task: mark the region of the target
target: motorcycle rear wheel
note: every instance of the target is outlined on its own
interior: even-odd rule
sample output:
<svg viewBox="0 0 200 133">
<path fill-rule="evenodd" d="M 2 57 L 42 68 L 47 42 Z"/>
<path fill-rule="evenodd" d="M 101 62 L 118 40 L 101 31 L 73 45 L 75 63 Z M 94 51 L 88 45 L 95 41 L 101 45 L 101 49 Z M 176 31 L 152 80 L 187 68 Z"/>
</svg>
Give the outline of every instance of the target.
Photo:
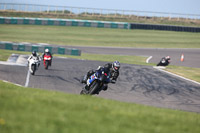
<svg viewBox="0 0 200 133">
<path fill-rule="evenodd" d="M 86 95 L 87 93 L 85 90 L 81 90 L 80 94 L 82 95 Z"/>
</svg>

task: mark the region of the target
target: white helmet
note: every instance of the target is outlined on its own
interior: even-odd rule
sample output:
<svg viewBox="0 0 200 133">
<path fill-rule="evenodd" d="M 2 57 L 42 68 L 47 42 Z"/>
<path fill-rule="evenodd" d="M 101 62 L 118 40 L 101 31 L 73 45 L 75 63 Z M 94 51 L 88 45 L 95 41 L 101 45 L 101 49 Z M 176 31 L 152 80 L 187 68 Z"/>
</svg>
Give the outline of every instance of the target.
<svg viewBox="0 0 200 133">
<path fill-rule="evenodd" d="M 45 52 L 48 53 L 49 51 L 49 49 L 45 49 Z"/>
<path fill-rule="evenodd" d="M 120 67 L 120 62 L 118 61 L 116 61 L 112 63 L 112 67 L 114 71 L 118 71 Z"/>
</svg>

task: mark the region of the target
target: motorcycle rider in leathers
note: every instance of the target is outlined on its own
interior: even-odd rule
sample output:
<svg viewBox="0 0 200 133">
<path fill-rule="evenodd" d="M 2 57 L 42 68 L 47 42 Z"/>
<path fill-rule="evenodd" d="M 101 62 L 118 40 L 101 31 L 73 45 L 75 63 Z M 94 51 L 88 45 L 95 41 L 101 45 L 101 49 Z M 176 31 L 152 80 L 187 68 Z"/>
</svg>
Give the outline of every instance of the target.
<svg viewBox="0 0 200 133">
<path fill-rule="evenodd" d="M 34 58 L 38 61 L 38 66 L 39 68 L 41 57 L 40 59 L 40 55 L 35 51 L 34 52 L 33 50 L 32 55 L 30 55 L 28 59 L 26 60 L 28 60 L 28 64 L 29 64 L 30 60 Z M 28 66 L 29 66 L 30 65 L 28 65 Z"/>
<path fill-rule="evenodd" d="M 167 57 L 163 57 L 157 65 L 158 66 L 168 66 L 170 62 L 170 56 L 165 56 Z"/>
<path fill-rule="evenodd" d="M 112 63 L 108 63 L 103 66 L 104 67 L 100 66 L 99 66 L 97 70 L 89 70 L 85 76 L 83 78 L 81 82 L 81 83 L 85 83 L 86 84 L 85 89 L 88 90 L 88 85 L 86 83 L 88 79 L 91 75 L 95 73 L 95 71 L 102 69 L 100 68 L 105 68 L 103 69 L 108 70 L 111 76 L 110 75 L 111 83 L 115 84 L 117 79 L 119 75 L 120 63 L 119 61 L 116 61 Z M 108 87 L 107 84 L 104 84 L 103 88 L 102 86 L 102 90 L 105 90 L 103 91 L 107 90 Z"/>
<path fill-rule="evenodd" d="M 44 59 L 45 54 L 46 55 L 50 55 L 51 56 L 50 65 L 49 63 L 50 67 L 52 63 L 52 59 L 53 57 L 50 51 L 48 50 L 50 49 L 45 49 L 44 53 L 42 55 L 43 61 Z"/>
</svg>

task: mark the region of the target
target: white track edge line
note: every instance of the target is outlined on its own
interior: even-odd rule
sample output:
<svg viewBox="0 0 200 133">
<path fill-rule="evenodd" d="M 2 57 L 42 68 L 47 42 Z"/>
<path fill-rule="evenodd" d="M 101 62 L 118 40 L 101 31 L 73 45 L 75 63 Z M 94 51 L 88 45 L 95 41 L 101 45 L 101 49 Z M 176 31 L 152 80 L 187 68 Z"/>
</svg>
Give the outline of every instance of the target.
<svg viewBox="0 0 200 133">
<path fill-rule="evenodd" d="M 186 78 L 176 74 L 160 69 L 156 68 L 154 68 L 158 70 L 169 74 L 183 79 L 197 84 L 200 85 L 200 83 L 196 81 Z"/>
<path fill-rule="evenodd" d="M 23 87 L 22 85 L 11 82 L 5 80 L 1 80 L 6 83 L 10 83 L 18 86 Z"/>
</svg>

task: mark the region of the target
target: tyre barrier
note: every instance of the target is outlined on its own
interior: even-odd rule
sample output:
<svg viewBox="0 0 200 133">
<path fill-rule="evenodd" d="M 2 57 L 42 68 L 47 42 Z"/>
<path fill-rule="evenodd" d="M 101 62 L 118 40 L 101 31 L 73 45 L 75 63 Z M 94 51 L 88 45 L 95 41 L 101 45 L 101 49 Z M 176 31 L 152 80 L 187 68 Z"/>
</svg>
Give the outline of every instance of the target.
<svg viewBox="0 0 200 133">
<path fill-rule="evenodd" d="M 41 18 L 30 18 L 12 17 L 0 17 L 0 24 L 11 24 L 28 25 L 49 25 L 66 26 L 75 26 L 88 27 L 105 28 L 114 28 L 125 29 L 129 29 L 129 23 L 123 22 L 118 22 L 100 21 L 84 20 L 66 19 L 59 19 Z"/>
<path fill-rule="evenodd" d="M 25 51 L 30 52 L 34 51 L 43 53 L 45 49 L 47 49 L 48 48 L 51 53 L 56 54 L 68 55 L 79 56 L 81 55 L 81 50 L 76 49 L 72 48 L 55 47 L 50 46 L 46 44 L 45 45 L 43 44 L 37 43 L 39 44 L 24 43 L 20 43 L 6 42 L 0 41 L 0 49 L 12 50 L 21 51 Z"/>
</svg>

